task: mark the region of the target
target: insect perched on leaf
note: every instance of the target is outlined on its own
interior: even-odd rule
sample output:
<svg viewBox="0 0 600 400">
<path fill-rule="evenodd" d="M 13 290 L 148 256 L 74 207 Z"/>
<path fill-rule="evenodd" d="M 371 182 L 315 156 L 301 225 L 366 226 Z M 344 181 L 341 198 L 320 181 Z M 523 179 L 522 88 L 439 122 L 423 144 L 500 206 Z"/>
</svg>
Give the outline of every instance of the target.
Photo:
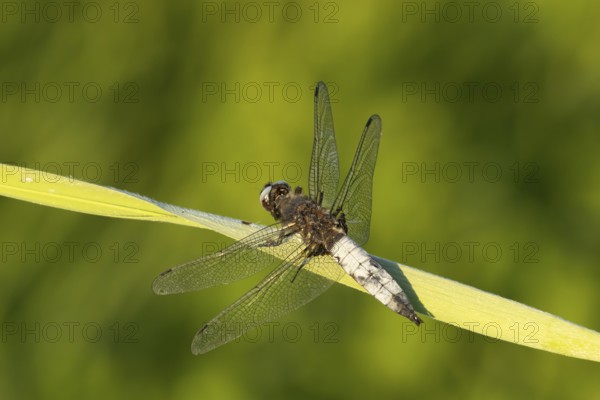
<svg viewBox="0 0 600 400">
<path fill-rule="evenodd" d="M 292 188 L 284 181 L 267 183 L 260 194 L 260 203 L 275 218 L 275 224 L 259 230 L 226 248 L 215 253 L 169 269 L 155 279 L 152 289 L 158 294 L 170 294 L 194 291 L 243 279 L 278 261 L 277 267 L 257 285 L 201 328 L 193 339 L 192 350 L 194 354 L 204 353 L 239 337 L 251 327 L 274 320 L 309 302 L 321 294 L 346 273 L 352 277 L 373 296 L 387 307 L 418 325 L 422 322 L 413 309 L 404 291 L 388 272 L 369 256 L 360 246 L 368 241 L 370 229 L 372 181 L 382 129 L 381 118 L 377 115 L 371 116 L 366 124 L 350 169 L 339 191 L 339 174 L 338 157 L 328 91 L 324 82 L 318 82 L 315 92 L 315 119 L 314 138 L 307 193 L 300 187 Z M 319 270 L 318 275 L 310 270 Z"/>
</svg>

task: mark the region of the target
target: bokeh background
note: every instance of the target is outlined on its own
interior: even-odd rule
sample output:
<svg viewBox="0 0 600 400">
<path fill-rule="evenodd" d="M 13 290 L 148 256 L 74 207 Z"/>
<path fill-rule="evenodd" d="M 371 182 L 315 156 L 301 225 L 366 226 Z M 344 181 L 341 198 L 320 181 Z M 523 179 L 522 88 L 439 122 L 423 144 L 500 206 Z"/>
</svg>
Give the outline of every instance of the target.
<svg viewBox="0 0 600 400">
<path fill-rule="evenodd" d="M 342 172 L 346 171 L 365 122 L 373 112 L 382 115 L 384 130 L 375 179 L 370 252 L 516 300 L 596 330 L 600 329 L 599 297 L 600 177 L 600 28 L 596 21 L 600 8 L 597 2 L 453 2 L 259 2 L 79 2 L 75 3 L 2 2 L 0 34 L 0 160 L 139 193 L 177 205 L 261 223 L 271 222 L 256 200 L 264 182 L 283 178 L 304 186 L 312 142 L 312 92 L 316 81 L 325 80 L 330 87 Z M 2 260 L 0 266 L 0 398 L 232 398 L 592 398 L 599 395 L 599 365 L 454 331 L 428 318 L 420 334 L 407 334 L 405 321 L 366 296 L 339 286 L 265 330 L 198 358 L 188 350 L 195 330 L 257 282 L 253 279 L 203 292 L 169 297 L 154 296 L 149 286 L 163 269 L 226 245 L 231 240 L 212 233 L 179 226 L 96 217 L 0 198 Z M 520 326 L 520 335 L 532 334 Z"/>
</svg>

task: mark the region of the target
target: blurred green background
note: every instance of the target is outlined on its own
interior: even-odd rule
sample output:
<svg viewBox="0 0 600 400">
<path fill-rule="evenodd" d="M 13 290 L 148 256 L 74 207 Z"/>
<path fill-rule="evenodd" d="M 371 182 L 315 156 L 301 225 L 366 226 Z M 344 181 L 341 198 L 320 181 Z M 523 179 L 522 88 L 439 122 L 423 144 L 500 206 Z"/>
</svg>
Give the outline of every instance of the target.
<svg viewBox="0 0 600 400">
<path fill-rule="evenodd" d="M 81 2 L 72 7 L 62 3 L 2 2 L 0 46 L 0 160 L 131 191 L 173 204 L 261 223 L 271 222 L 256 200 L 264 182 L 283 178 L 304 186 L 312 142 L 312 91 L 316 81 L 325 80 L 330 86 L 342 174 L 347 170 L 366 119 L 375 112 L 382 115 L 384 130 L 375 179 L 369 252 L 507 297 L 599 330 L 600 234 L 600 51 L 599 3 L 517 2 L 464 3 L 387 1 L 369 5 L 346 2 Z M 2 260 L 0 267 L 0 398 L 298 398 L 592 398 L 599 395 L 599 365 L 453 331 L 429 319 L 418 334 L 407 334 L 407 323 L 367 296 L 339 286 L 255 336 L 198 357 L 188 350 L 195 330 L 252 286 L 256 279 L 186 295 L 158 298 L 149 286 L 160 271 L 231 242 L 213 233 L 178 226 L 95 217 L 0 198 Z"/>
</svg>

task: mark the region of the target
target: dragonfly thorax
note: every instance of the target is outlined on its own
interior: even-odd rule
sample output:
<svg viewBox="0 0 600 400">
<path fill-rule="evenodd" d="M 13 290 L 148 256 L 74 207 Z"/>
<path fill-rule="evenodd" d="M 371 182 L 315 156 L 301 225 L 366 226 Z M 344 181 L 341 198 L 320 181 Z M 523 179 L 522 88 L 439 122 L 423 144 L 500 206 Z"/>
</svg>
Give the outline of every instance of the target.
<svg viewBox="0 0 600 400">
<path fill-rule="evenodd" d="M 303 194 L 301 188 L 297 186 L 293 192 L 290 185 L 283 181 L 266 184 L 260 195 L 261 204 L 271 215 L 291 232 L 299 232 L 307 244 L 312 255 L 324 254 L 341 237 L 346 234 L 347 230 L 342 222 L 332 216 L 328 209 L 322 207 L 315 201 Z"/>
</svg>

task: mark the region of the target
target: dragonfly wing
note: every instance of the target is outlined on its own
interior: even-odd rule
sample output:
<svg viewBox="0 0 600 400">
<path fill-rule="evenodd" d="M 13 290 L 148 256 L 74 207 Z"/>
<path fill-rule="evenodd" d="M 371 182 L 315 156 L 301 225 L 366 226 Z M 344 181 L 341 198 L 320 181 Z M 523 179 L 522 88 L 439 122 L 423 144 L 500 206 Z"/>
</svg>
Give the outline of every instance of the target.
<svg viewBox="0 0 600 400">
<path fill-rule="evenodd" d="M 218 285 L 227 284 L 253 275 L 266 267 L 286 258 L 291 243 L 298 239 L 295 235 L 285 236 L 283 231 L 278 224 L 266 227 L 223 249 L 207 256 L 199 258 L 166 270 L 155 279 L 152 286 L 155 293 L 162 295 L 194 291 Z"/>
<path fill-rule="evenodd" d="M 372 115 L 368 121 L 363 132 L 352 164 L 340 191 L 333 204 L 332 211 L 341 210 L 344 214 L 349 235 L 359 246 L 367 242 L 370 232 L 370 227 L 373 177 L 382 130 L 381 118 L 377 115 Z"/>
<path fill-rule="evenodd" d="M 196 354 L 202 354 L 242 336 L 248 329 L 257 328 L 262 324 L 277 319 L 309 302 L 327 290 L 335 281 L 339 280 L 344 273 L 340 266 L 329 256 L 319 256 L 309 259 L 305 259 L 304 247 L 300 247 L 254 288 L 206 324 L 195 336 L 192 345 L 192 353 Z M 311 271 L 312 268 L 318 268 L 322 276 Z M 307 264 L 301 267 L 303 260 L 308 260 Z"/>
<path fill-rule="evenodd" d="M 322 82 L 318 82 L 315 90 L 314 111 L 315 124 L 314 129 L 314 138 L 310 168 L 309 173 L 309 197 L 326 208 L 331 208 L 339 182 L 339 167 L 337 150 L 329 94 L 326 85 Z"/>
</svg>

